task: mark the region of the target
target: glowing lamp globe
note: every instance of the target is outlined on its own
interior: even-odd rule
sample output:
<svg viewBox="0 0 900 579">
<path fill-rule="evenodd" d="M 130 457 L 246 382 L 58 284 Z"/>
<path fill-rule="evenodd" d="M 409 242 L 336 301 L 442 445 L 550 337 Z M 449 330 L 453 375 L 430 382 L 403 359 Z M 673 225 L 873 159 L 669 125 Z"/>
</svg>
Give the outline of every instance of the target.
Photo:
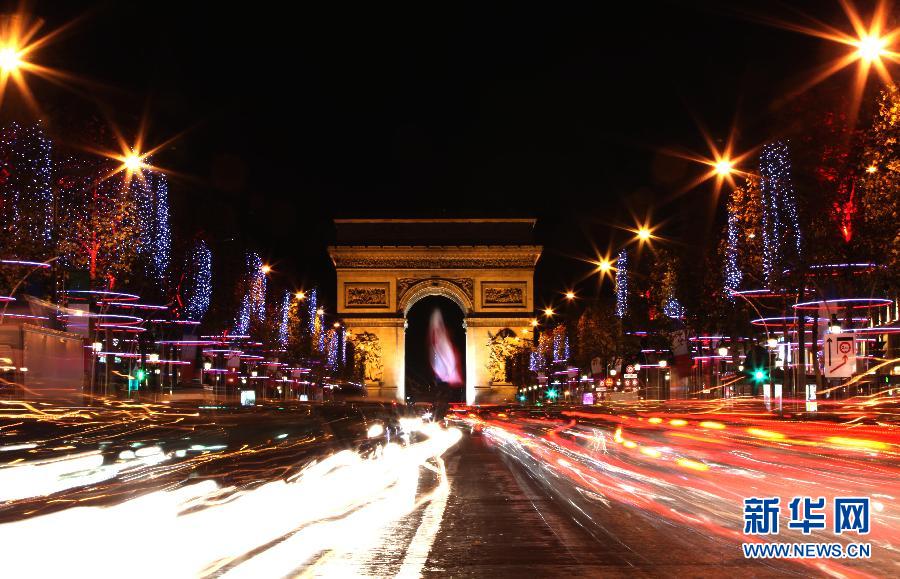
<svg viewBox="0 0 900 579">
<path fill-rule="evenodd" d="M 10 47 L 0 49 L 0 71 L 7 73 L 12 72 L 18 69 L 22 63 L 19 52 Z"/>
<path fill-rule="evenodd" d="M 856 43 L 857 49 L 857 56 L 861 59 L 867 62 L 871 62 L 878 59 L 886 53 L 885 49 L 886 43 L 885 39 L 873 36 L 865 36 Z"/>
<path fill-rule="evenodd" d="M 714 169 L 717 175 L 722 176 L 726 176 L 732 173 L 733 169 L 733 162 L 724 159 L 719 161 L 714 165 Z"/>
<path fill-rule="evenodd" d="M 123 160 L 123 166 L 127 171 L 132 172 L 136 172 L 141 170 L 144 166 L 142 158 L 138 155 L 132 153 L 126 156 Z"/>
</svg>

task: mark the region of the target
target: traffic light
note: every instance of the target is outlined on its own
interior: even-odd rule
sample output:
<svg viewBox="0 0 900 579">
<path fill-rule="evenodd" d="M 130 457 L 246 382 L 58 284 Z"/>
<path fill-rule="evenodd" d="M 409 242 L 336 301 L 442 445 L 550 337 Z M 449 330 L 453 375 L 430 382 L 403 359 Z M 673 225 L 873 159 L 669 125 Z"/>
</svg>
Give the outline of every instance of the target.
<svg viewBox="0 0 900 579">
<path fill-rule="evenodd" d="M 136 373 L 136 379 L 140 382 L 144 381 L 146 377 L 146 373 L 144 369 L 138 369 Z"/>
<path fill-rule="evenodd" d="M 768 377 L 767 371 L 763 368 L 755 368 L 751 370 L 751 376 L 754 381 L 758 383 L 761 383 L 766 381 Z"/>
<path fill-rule="evenodd" d="M 554 389 L 549 389 L 546 393 L 547 398 L 550 400 L 554 400 L 557 398 L 558 394 L 556 390 Z"/>
</svg>

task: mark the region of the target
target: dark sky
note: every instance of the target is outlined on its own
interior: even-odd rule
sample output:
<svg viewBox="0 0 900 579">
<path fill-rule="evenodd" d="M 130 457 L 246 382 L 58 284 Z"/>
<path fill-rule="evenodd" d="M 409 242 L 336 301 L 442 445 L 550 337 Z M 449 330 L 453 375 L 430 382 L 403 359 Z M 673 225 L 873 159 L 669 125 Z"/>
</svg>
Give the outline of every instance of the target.
<svg viewBox="0 0 900 579">
<path fill-rule="evenodd" d="M 660 154 L 661 149 L 675 147 L 706 153 L 697 121 L 722 138 L 737 118 L 740 146 L 754 146 L 777 132 L 773 102 L 832 52 L 825 42 L 758 23 L 760 16 L 800 20 L 797 10 L 846 27 L 839 3 L 826 0 L 776 3 L 767 1 L 490 3 L 486 2 L 255 2 L 159 1 L 149 2 L 35 2 L 33 9 L 51 28 L 80 17 L 63 38 L 41 51 L 41 59 L 92 83 L 78 93 L 35 83 L 38 99 L 98 103 L 128 133 L 146 113 L 151 144 L 187 131 L 155 161 L 179 173 L 172 186 L 177 223 L 183 235 L 200 228 L 219 238 L 235 234 L 260 250 L 286 278 L 307 285 L 315 279 L 334 284 L 324 253 L 333 217 L 440 215 L 537 216 L 537 237 L 548 248 L 538 272 L 539 288 L 545 300 L 588 270 L 571 256 L 588 256 L 612 243 L 610 225 L 632 226 L 630 211 L 643 216 L 652 205 L 655 220 L 669 219 L 662 233 L 687 244 L 699 244 L 714 228 L 710 187 L 674 196 L 700 169 Z"/>
</svg>

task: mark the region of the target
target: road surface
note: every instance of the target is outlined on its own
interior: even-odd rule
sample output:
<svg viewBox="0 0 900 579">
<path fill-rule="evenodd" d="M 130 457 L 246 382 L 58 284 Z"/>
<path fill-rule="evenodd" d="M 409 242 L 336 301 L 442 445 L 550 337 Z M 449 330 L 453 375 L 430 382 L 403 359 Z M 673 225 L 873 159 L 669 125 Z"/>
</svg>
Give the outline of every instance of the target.
<svg viewBox="0 0 900 579">
<path fill-rule="evenodd" d="M 827 420 L 768 415 L 757 408 L 700 403 L 696 406 L 464 410 L 443 426 L 405 418 L 382 406 L 272 406 L 252 409 L 177 407 L 120 403 L 78 409 L 4 403 L 0 419 L 0 525 L 4 575 L 120 577 L 348 577 L 720 577 L 895 576 L 898 565 L 898 502 L 893 492 L 900 477 L 898 434 L 892 424 L 859 416 L 832 416 Z M 873 497 L 872 531 L 866 536 L 836 536 L 825 530 L 808 536 L 784 528 L 777 541 L 869 541 L 873 551 L 869 560 L 755 560 L 743 558 L 741 542 L 775 540 L 743 536 L 742 500 L 750 496 L 781 496 L 783 504 L 797 494 L 835 498 L 851 492 Z"/>
</svg>

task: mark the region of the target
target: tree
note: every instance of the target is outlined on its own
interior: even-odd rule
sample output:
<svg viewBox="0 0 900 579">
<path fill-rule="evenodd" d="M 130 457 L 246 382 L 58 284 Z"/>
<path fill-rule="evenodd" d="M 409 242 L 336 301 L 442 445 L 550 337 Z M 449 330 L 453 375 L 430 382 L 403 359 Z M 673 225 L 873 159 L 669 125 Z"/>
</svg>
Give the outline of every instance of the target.
<svg viewBox="0 0 900 579">
<path fill-rule="evenodd" d="M 41 261 L 54 257 L 52 244 L 53 196 L 51 185 L 51 157 L 52 145 L 39 124 L 24 127 L 15 122 L 0 129 L 0 258 Z M 21 278 L 21 268 L 0 268 L 0 282 L 8 292 Z"/>
<path fill-rule="evenodd" d="M 900 275 L 900 89 L 895 85 L 890 85 L 882 91 L 872 125 L 866 136 L 861 163 L 866 167 L 859 181 L 859 205 L 860 209 L 859 232 L 859 243 L 863 254 L 885 267 L 880 270 L 882 280 L 891 287 L 885 288 L 893 294 L 897 292 Z"/>
<path fill-rule="evenodd" d="M 595 357 L 600 357 L 604 365 L 609 364 L 617 357 L 621 322 L 609 305 L 589 304 L 579 317 L 575 327 L 574 351 L 573 360 L 578 367 L 584 369 L 590 368 L 591 360 Z"/>
<path fill-rule="evenodd" d="M 67 216 L 59 222 L 61 252 L 66 258 L 66 263 L 74 268 L 86 270 L 92 287 L 110 289 L 128 280 L 139 254 L 140 242 L 140 228 L 137 208 L 131 187 L 127 186 L 122 173 L 105 178 L 116 166 L 100 157 L 70 156 L 58 162 L 58 174 L 55 180 L 59 198 L 60 214 Z"/>
</svg>

